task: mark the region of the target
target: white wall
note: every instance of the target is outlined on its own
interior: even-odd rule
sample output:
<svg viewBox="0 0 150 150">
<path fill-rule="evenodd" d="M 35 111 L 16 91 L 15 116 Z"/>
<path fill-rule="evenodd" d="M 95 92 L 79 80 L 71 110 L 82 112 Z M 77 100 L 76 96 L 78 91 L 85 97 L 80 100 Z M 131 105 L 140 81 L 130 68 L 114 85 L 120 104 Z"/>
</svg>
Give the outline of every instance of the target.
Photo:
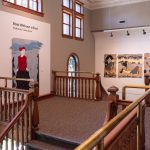
<svg viewBox="0 0 150 150">
<path fill-rule="evenodd" d="M 50 65 L 51 61 L 50 56 L 50 24 L 38 21 L 17 15 L 8 13 L 6 12 L 0 11 L 0 16 L 1 20 L 0 27 L 0 35 L 1 33 L 0 40 L 1 45 L 0 50 L 0 76 L 8 77 L 12 77 L 12 51 L 10 47 L 11 47 L 13 38 L 28 39 L 32 40 L 39 41 L 43 44 L 40 50 L 39 51 L 39 85 L 40 95 L 42 95 L 49 94 L 51 90 L 50 88 L 51 70 Z M 29 31 L 25 31 L 29 29 L 25 27 L 20 26 L 20 24 L 23 24 L 27 26 L 30 26 Z M 18 29 L 15 28 L 14 22 L 19 24 Z M 33 26 L 37 28 L 36 30 L 32 28 Z"/>
<path fill-rule="evenodd" d="M 144 53 L 150 53 L 150 28 L 147 28 L 145 29 L 147 33 L 148 34 L 144 35 L 143 36 L 142 29 L 131 29 L 129 30 L 130 34 L 130 36 L 127 36 L 126 34 L 126 30 L 118 31 L 113 32 L 114 37 L 110 37 L 110 33 L 108 32 L 100 32 L 94 33 L 95 41 L 95 70 L 96 72 L 100 72 L 103 86 L 107 90 L 110 86 L 114 85 L 118 87 L 120 89 L 119 90 L 118 94 L 121 96 L 122 87 L 126 85 L 138 85 L 144 85 L 144 74 L 142 78 L 118 78 L 118 76 L 115 78 L 104 78 L 104 54 L 143 54 L 143 69 L 144 67 Z M 128 90 L 129 93 L 127 97 L 129 99 L 134 99 L 140 96 L 144 91 L 145 90 Z M 117 75 L 118 73 L 118 63 L 117 65 Z"/>
</svg>

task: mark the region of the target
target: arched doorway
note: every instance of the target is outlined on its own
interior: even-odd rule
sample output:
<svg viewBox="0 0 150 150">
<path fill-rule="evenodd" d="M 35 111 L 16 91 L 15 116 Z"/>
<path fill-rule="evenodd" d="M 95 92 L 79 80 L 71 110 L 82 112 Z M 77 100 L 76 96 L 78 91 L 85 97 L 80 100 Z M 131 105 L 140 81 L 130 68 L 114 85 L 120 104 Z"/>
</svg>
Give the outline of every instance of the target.
<svg viewBox="0 0 150 150">
<path fill-rule="evenodd" d="M 67 66 L 68 76 L 70 77 L 74 77 L 78 76 L 78 73 L 77 73 L 79 70 L 79 60 L 78 56 L 74 53 L 73 53 L 69 56 Z M 77 82 L 75 78 L 69 78 L 68 81 L 68 89 L 69 93 L 68 94 L 72 96 L 75 96 L 77 93 L 76 86 L 77 88 Z"/>
</svg>

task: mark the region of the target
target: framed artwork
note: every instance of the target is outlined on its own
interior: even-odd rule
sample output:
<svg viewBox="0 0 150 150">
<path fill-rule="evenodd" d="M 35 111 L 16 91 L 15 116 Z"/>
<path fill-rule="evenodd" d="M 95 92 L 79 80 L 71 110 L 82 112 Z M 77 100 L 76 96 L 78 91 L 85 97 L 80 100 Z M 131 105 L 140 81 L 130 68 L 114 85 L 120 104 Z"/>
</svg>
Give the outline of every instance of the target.
<svg viewBox="0 0 150 150">
<path fill-rule="evenodd" d="M 141 78 L 142 76 L 142 54 L 119 54 L 118 57 L 118 77 L 123 78 L 127 77 L 128 78 Z"/>
<path fill-rule="evenodd" d="M 116 77 L 116 54 L 105 54 L 104 57 L 104 77 Z"/>
<path fill-rule="evenodd" d="M 150 53 L 145 53 L 144 56 L 144 75 L 149 75 L 150 77 Z"/>
<path fill-rule="evenodd" d="M 41 42 L 32 40 L 26 39 L 13 38 L 12 41 L 12 47 L 11 45 L 12 53 L 12 75 L 13 77 L 29 79 L 35 79 L 33 80 L 39 82 L 39 51 L 42 45 L 42 43 Z M 30 87 L 29 83 L 26 81 L 15 81 L 17 82 L 13 82 L 13 87 L 15 87 L 19 89 L 24 89 L 28 90 Z"/>
</svg>

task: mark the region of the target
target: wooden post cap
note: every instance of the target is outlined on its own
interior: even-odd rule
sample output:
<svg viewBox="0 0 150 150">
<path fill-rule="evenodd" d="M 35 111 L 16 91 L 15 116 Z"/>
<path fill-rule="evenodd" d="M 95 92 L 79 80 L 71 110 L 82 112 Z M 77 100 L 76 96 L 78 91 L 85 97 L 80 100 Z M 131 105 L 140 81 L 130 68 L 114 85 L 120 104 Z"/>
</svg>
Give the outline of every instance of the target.
<svg viewBox="0 0 150 150">
<path fill-rule="evenodd" d="M 119 89 L 115 86 L 111 86 L 110 89 L 109 87 L 107 91 L 111 93 L 113 92 L 114 93 L 115 92 L 116 93 Z"/>
</svg>

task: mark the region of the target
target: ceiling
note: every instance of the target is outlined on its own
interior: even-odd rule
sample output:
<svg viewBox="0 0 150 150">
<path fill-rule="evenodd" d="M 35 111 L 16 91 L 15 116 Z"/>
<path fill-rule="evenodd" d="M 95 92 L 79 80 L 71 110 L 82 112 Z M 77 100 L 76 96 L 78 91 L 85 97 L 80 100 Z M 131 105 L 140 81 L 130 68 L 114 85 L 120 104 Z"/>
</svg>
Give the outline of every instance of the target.
<svg viewBox="0 0 150 150">
<path fill-rule="evenodd" d="M 111 7 L 116 6 L 129 4 L 141 2 L 148 1 L 150 1 L 150 0 L 80 0 L 86 5 L 84 6 L 90 9 L 96 9 L 100 8 Z"/>
</svg>

